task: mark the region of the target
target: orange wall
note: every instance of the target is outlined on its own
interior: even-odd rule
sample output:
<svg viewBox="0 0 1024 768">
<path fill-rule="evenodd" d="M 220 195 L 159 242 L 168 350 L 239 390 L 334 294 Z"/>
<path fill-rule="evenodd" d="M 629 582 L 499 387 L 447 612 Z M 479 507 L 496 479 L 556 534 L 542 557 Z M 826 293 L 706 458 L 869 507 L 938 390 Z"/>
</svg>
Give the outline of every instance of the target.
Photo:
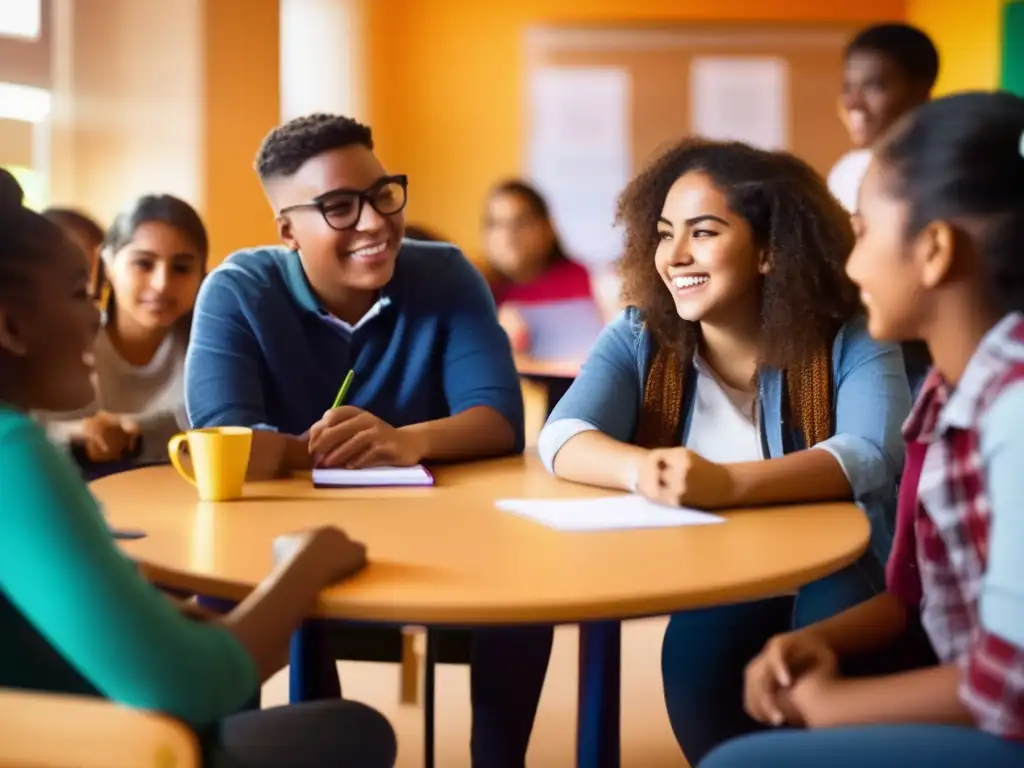
<svg viewBox="0 0 1024 768">
<path fill-rule="evenodd" d="M 842 22 L 905 18 L 907 0 L 867 0 L 846 4 L 833 0 L 494 0 L 375 0 L 368 4 L 369 113 L 382 159 L 391 170 L 411 175 L 408 219 L 433 226 L 472 253 L 477 250 L 479 207 L 486 190 L 498 177 L 520 172 L 523 149 L 523 34 L 529 25 L 548 23 L 584 24 L 681 23 L 697 21 Z"/>
<path fill-rule="evenodd" d="M 215 263 L 241 248 L 278 241 L 272 213 L 262 193 L 253 164 L 258 147 L 265 134 L 279 122 L 279 23 L 278 0 L 207 0 L 204 4 L 204 51 L 205 96 L 203 148 L 204 214 L 211 236 L 211 257 Z"/>
<path fill-rule="evenodd" d="M 1004 0 L 908 0 L 907 19 L 922 28 L 933 38 L 939 50 L 941 59 L 940 77 L 936 87 L 936 96 L 967 89 L 992 89 L 998 86 L 1000 77 L 1002 9 L 1005 4 Z"/>
</svg>

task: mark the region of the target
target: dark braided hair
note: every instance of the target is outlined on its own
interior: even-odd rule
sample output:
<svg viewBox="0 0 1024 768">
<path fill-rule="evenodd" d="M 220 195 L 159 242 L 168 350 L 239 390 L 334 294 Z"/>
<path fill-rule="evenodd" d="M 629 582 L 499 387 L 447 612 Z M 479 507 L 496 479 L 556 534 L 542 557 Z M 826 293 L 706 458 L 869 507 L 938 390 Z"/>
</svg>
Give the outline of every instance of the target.
<svg viewBox="0 0 1024 768">
<path fill-rule="evenodd" d="M 20 298 L 30 283 L 32 269 L 42 261 L 51 257 L 53 253 L 68 242 L 60 227 L 24 206 L 24 193 L 16 178 L 7 170 L 0 168 L 0 289 L 6 298 Z"/>
<path fill-rule="evenodd" d="M 641 420 L 639 442 L 658 445 L 674 439 L 679 420 L 686 368 L 700 342 L 699 324 L 680 319 L 671 295 L 655 268 L 654 255 L 658 243 L 657 222 L 670 187 L 690 171 L 706 174 L 726 198 L 731 210 L 749 223 L 756 246 L 765 251 L 771 268 L 761 279 L 759 315 L 761 336 L 760 365 L 779 369 L 785 372 L 792 422 L 802 430 L 808 446 L 831 435 L 831 347 L 838 330 L 861 309 L 857 292 L 843 268 L 855 240 L 848 215 L 830 194 L 824 181 L 809 165 L 788 153 L 763 151 L 737 142 L 717 142 L 689 137 L 659 156 L 626 187 L 619 201 L 616 220 L 625 227 L 625 251 L 620 263 L 625 299 L 640 310 L 656 348 L 645 391 L 645 409 L 652 417 Z"/>
<path fill-rule="evenodd" d="M 989 294 L 1000 312 L 1024 311 L 1024 128 L 1024 99 L 1007 92 L 965 92 L 938 99 L 911 112 L 884 136 L 874 153 L 884 172 L 883 179 L 897 198 L 908 202 L 910 210 L 905 236 L 910 240 L 931 222 L 941 220 L 972 223 L 978 235 L 976 243 Z"/>
</svg>

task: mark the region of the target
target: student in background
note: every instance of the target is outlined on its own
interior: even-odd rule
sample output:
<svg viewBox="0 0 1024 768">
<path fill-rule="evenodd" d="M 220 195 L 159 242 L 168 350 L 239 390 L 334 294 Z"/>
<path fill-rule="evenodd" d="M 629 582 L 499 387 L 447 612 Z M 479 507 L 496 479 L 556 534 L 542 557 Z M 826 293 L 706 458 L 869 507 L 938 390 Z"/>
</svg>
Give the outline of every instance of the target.
<svg viewBox="0 0 1024 768">
<path fill-rule="evenodd" d="M 252 426 L 280 446 L 277 473 L 320 466 L 355 468 L 477 459 L 522 451 L 524 440 L 522 393 L 507 339 L 497 321 L 494 302 L 481 275 L 453 245 L 403 240 L 407 178 L 387 171 L 376 157 L 370 128 L 346 117 L 314 113 L 271 130 L 259 150 L 255 166 L 273 210 L 284 247 L 266 246 L 235 253 L 209 275 L 200 291 L 186 367 L 186 397 L 191 423 L 197 427 L 224 425 Z M 505 715 L 521 688 L 519 638 L 530 630 L 506 629 L 475 633 L 472 670 L 474 766 L 501 765 L 510 729 L 522 728 Z M 303 635 L 317 662 L 301 681 L 308 697 L 338 697 L 339 684 L 326 625 L 320 623 Z M 331 407 L 349 370 L 355 373 L 346 403 Z"/>
<path fill-rule="evenodd" d="M 874 341 L 867 333 L 855 289 L 842 271 L 854 239 L 849 218 L 811 168 L 790 154 L 765 152 L 740 144 L 687 140 L 666 152 L 629 184 L 619 202 L 619 219 L 626 229 L 626 251 L 620 265 L 631 307 L 604 331 L 540 435 L 538 447 L 542 460 L 559 478 L 638 493 L 663 504 L 721 508 L 853 499 L 863 506 L 871 523 L 871 548 L 856 564 L 786 596 L 674 615 L 664 637 L 662 663 L 666 705 L 675 734 L 691 765 L 720 742 L 755 727 L 743 710 L 743 669 L 774 631 L 823 619 L 874 596 L 882 587 L 903 452 L 899 429 L 911 405 L 899 346 Z"/>
<path fill-rule="evenodd" d="M 856 35 L 845 50 L 844 78 L 840 100 L 840 114 L 855 149 L 839 160 L 828 177 L 829 188 L 849 212 L 855 212 L 859 186 L 870 160 L 870 149 L 879 136 L 905 114 L 928 100 L 939 73 L 939 57 L 936 47 L 927 34 L 915 27 L 900 22 L 871 26 Z"/>
<path fill-rule="evenodd" d="M 855 212 L 860 184 L 871 158 L 871 147 L 882 134 L 900 118 L 929 99 L 939 71 L 939 55 L 931 39 L 920 29 L 906 24 L 894 23 L 870 27 L 859 33 L 847 46 L 841 107 L 841 115 L 855 149 L 842 158 L 833 169 L 828 178 L 830 190 L 851 213 Z M 905 364 L 912 393 L 916 395 L 928 372 L 931 362 L 925 346 L 918 340 L 907 340 L 903 345 Z"/>
<path fill-rule="evenodd" d="M 79 210 L 68 208 L 51 207 L 41 212 L 44 217 L 61 227 L 74 243 L 80 247 L 82 251 L 87 257 L 90 268 L 95 268 L 98 262 L 104 238 L 104 230 L 95 220 Z"/>
<path fill-rule="evenodd" d="M 198 734 L 203 747 L 203 765 L 245 768 L 326 767 L 342 764 L 384 768 L 393 765 L 396 749 L 393 732 L 383 716 L 359 704 L 341 701 L 236 714 L 285 659 L 290 638 L 324 587 L 357 571 L 365 562 L 365 550 L 332 527 L 306 531 L 291 536 L 292 554 L 234 612 L 224 617 L 190 616 L 146 582 L 116 546 L 99 509 L 69 457 L 52 445 L 28 413 L 35 410 L 73 411 L 93 399 L 89 350 L 100 321 L 88 289 L 89 273 L 75 244 L 53 223 L 21 206 L 20 190 L 0 173 L 0 472 L 3 476 L 4 508 L 0 526 L 0 633 L 4 637 L 0 666 L 0 687 L 103 697 L 128 706 L 157 710 L 182 720 Z"/>
<path fill-rule="evenodd" d="M 189 426 L 185 412 L 184 365 L 192 308 L 205 271 L 208 254 L 207 232 L 198 214 L 186 202 L 169 195 L 147 195 L 139 198 L 115 219 L 103 243 L 100 270 L 103 324 L 94 346 L 96 397 L 87 407 L 72 413 L 43 415 L 52 438 L 71 447 L 91 478 L 138 463 L 166 460 L 168 438 Z"/>
<path fill-rule="evenodd" d="M 871 335 L 883 339 L 924 338 L 936 364 L 904 428 L 908 452 L 886 593 L 834 618 L 772 639 L 747 671 L 746 704 L 751 716 L 766 724 L 804 726 L 810 729 L 752 736 L 726 745 L 701 764 L 707 768 L 901 766 L 1009 768 L 1024 765 L 1024 573 L 1019 547 L 1024 535 L 1024 262 L 1024 100 L 1007 93 L 966 93 L 932 102 L 897 125 L 878 147 L 862 186 L 857 219 L 858 242 L 846 268 L 865 298 Z M 851 661 L 871 653 L 908 656 L 901 673 L 885 677 L 844 677 Z M 923 626 L 928 642 L 916 644 L 917 654 L 900 653 Z"/>
<path fill-rule="evenodd" d="M 487 262 L 496 274 L 492 287 L 499 309 L 499 320 L 509 336 L 516 352 L 530 353 L 542 357 L 567 357 L 584 354 L 602 326 L 600 315 L 592 294 L 590 275 L 586 268 L 568 258 L 555 229 L 547 202 L 535 188 L 521 180 L 507 180 L 496 185 L 489 194 L 484 213 L 484 249 Z"/>
</svg>

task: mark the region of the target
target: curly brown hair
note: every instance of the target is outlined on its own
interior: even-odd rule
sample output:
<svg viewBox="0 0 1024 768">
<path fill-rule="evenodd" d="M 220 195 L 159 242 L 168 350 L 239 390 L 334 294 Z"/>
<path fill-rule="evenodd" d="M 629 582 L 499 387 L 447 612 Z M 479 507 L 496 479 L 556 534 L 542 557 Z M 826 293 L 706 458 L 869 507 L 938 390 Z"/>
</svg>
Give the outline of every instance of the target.
<svg viewBox="0 0 1024 768">
<path fill-rule="evenodd" d="M 625 250 L 620 262 L 625 300 L 639 309 L 657 345 L 671 349 L 684 360 L 691 358 L 699 339 L 699 325 L 679 318 L 671 295 L 655 268 L 654 255 L 658 242 L 657 224 L 666 197 L 674 182 L 689 172 L 705 173 L 726 197 L 730 209 L 749 223 L 756 245 L 767 252 L 770 268 L 762 278 L 760 298 L 761 363 L 782 370 L 799 366 L 830 345 L 840 327 L 861 309 L 857 290 L 845 274 L 844 266 L 855 240 L 849 216 L 829 191 L 823 179 L 809 165 L 789 153 L 760 150 L 738 142 L 718 142 L 689 137 L 664 152 L 627 185 L 617 205 L 616 222 L 625 227 Z"/>
</svg>

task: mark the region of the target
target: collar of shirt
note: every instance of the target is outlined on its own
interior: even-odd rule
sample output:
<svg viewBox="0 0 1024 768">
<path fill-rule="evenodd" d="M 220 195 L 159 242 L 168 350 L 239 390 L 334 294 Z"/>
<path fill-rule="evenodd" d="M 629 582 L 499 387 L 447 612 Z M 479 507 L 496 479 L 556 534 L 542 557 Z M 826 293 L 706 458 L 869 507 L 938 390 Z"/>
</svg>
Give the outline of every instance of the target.
<svg viewBox="0 0 1024 768">
<path fill-rule="evenodd" d="M 380 314 L 385 309 L 391 305 L 392 301 L 388 293 L 390 283 L 380 291 L 378 299 L 370 308 L 362 318 L 353 325 L 334 316 L 322 305 L 314 293 L 302 266 L 298 252 L 293 252 L 286 261 L 285 272 L 285 279 L 290 292 L 298 304 L 304 309 L 321 317 L 329 320 L 334 324 L 351 334 L 365 325 Z"/>
<path fill-rule="evenodd" d="M 950 429 L 969 429 L 973 425 L 994 381 L 1008 369 L 1011 363 L 1024 362 L 1024 314 L 1015 312 L 1007 315 L 986 334 L 970 359 L 957 387 L 952 388 L 936 369 L 932 370 L 923 385 L 917 402 L 902 429 L 905 440 L 932 443 Z"/>
</svg>

